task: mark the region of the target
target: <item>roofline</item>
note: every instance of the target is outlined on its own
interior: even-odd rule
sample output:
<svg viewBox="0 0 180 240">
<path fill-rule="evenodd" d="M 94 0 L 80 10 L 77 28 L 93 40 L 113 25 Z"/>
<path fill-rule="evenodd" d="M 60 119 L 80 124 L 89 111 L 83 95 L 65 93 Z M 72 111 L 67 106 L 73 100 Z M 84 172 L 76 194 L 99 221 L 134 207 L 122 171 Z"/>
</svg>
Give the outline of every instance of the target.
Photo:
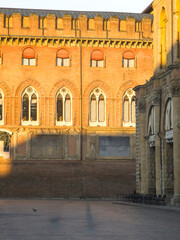
<svg viewBox="0 0 180 240">
<path fill-rule="evenodd" d="M 144 13 L 149 14 L 151 11 L 152 13 L 153 7 L 152 6 L 153 2 L 152 2 L 143 10 L 142 14 L 146 14 Z"/>
<path fill-rule="evenodd" d="M 24 11 L 22 10 L 33 11 L 31 12 L 36 11 L 45 11 L 49 12 L 47 11 L 58 12 L 71 12 L 82 13 L 83 16 L 86 13 L 98 13 L 96 14 L 100 15 L 100 13 L 106 13 L 113 14 L 113 12 L 115 17 L 117 12 L 117 14 L 133 14 L 141 15 L 145 13 L 141 12 L 143 13 L 127 12 L 123 12 L 107 11 L 95 11 L 79 10 L 65 10 L 55 9 L 57 10 L 53 9 L 37 9 L 33 8 L 35 9 L 29 8 L 14 8 L 4 7 L 0 7 L 0 13 L 2 9 L 3 10 L 12 10 L 14 13 L 17 9 L 17 13 L 20 10 Z"/>
</svg>

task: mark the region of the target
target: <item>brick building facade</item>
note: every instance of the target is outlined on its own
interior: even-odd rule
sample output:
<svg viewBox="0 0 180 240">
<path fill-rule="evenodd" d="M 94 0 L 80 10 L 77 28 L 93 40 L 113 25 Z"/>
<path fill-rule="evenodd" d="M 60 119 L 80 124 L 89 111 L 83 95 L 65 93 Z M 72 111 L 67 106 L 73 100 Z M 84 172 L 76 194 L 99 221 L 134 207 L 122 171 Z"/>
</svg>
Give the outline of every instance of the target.
<svg viewBox="0 0 180 240">
<path fill-rule="evenodd" d="M 0 8 L 0 128 L 1 134 L 0 149 L 1 161 L 3 165 L 0 175 L 4 177 L 4 181 L 14 173 L 19 180 L 23 174 L 20 165 L 33 163 L 38 165 L 39 173 L 46 165 L 51 164 L 52 170 L 56 166 L 54 171 L 58 170 L 58 163 L 64 161 L 67 165 L 71 161 L 81 161 L 84 165 L 89 161 L 96 166 L 97 162 L 101 160 L 103 164 L 115 164 L 116 160 L 120 160 L 119 164 L 125 161 L 131 165 L 129 173 L 131 174 L 135 164 L 135 93 L 132 88 L 140 84 L 144 84 L 146 79 L 152 76 L 153 70 L 152 29 L 152 15 L 148 14 L 89 12 L 13 9 Z"/>
</svg>

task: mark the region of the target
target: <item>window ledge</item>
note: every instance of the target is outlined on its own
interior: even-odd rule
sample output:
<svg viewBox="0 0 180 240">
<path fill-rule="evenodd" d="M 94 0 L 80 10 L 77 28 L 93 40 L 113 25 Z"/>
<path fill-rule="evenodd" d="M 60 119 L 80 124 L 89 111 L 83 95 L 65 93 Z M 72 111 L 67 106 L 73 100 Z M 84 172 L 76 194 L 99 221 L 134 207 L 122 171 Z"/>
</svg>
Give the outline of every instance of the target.
<svg viewBox="0 0 180 240">
<path fill-rule="evenodd" d="M 101 123 L 97 122 L 89 122 L 89 126 L 94 127 L 99 127 L 106 126 L 106 122 Z"/>
<path fill-rule="evenodd" d="M 24 126 L 38 126 L 39 124 L 39 122 L 35 122 L 27 121 L 28 122 L 23 121 L 20 123 Z"/>
<path fill-rule="evenodd" d="M 72 122 L 56 122 L 57 127 L 58 126 L 63 126 L 61 127 L 66 126 L 72 126 Z"/>
</svg>

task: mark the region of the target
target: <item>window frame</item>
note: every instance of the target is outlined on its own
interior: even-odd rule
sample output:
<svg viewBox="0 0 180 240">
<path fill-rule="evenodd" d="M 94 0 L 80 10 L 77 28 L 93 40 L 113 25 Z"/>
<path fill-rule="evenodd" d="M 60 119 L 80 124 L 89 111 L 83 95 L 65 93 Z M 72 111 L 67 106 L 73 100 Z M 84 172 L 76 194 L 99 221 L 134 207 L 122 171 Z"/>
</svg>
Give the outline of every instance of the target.
<svg viewBox="0 0 180 240">
<path fill-rule="evenodd" d="M 125 51 L 122 56 L 122 67 L 126 69 L 127 68 L 128 69 L 132 69 L 136 68 L 136 56 L 134 52 L 132 51 L 128 51 L 130 50 L 126 51 Z M 124 54 L 127 52 L 131 52 L 134 56 L 134 58 L 129 59 L 124 57 Z M 133 66 L 130 66 L 130 61 L 132 61 L 133 59 Z"/>
<path fill-rule="evenodd" d="M 27 48 L 23 49 L 22 54 L 22 66 L 37 66 L 37 58 L 36 53 L 34 49 L 35 48 L 29 47 L 25 47 Z M 27 58 L 23 57 L 24 51 L 29 48 L 33 50 L 35 54 L 35 58 Z M 25 64 L 24 61 L 27 61 L 28 64 Z M 34 64 L 31 63 L 33 59 L 34 63 Z"/>
<path fill-rule="evenodd" d="M 38 93 L 34 87 L 30 86 L 29 86 L 25 88 L 21 96 L 21 125 L 27 126 L 30 125 L 35 126 L 39 125 L 39 97 Z M 36 121 L 32 121 L 31 118 L 31 97 L 34 93 L 35 94 L 37 98 L 37 102 L 36 113 L 37 117 L 36 115 L 37 120 Z M 28 96 L 28 106 L 29 120 L 23 120 L 23 97 L 26 93 Z M 31 93 L 29 92 L 28 91 L 29 88 L 32 88 L 32 92 Z"/>
<path fill-rule="evenodd" d="M 132 104 L 133 98 L 136 98 L 135 92 L 132 88 L 128 88 L 123 95 L 123 115 L 122 113 L 123 119 L 123 127 L 136 127 L 136 120 L 133 124 L 132 119 L 133 119 L 132 114 Z M 129 121 L 127 122 L 124 121 L 125 111 L 124 102 L 125 104 L 125 100 L 126 96 L 128 99 L 128 112 L 129 118 L 128 116 Z M 128 91 L 131 90 L 132 92 L 132 94 L 129 94 Z M 136 113 L 135 115 L 135 120 L 136 118 Z"/>
<path fill-rule="evenodd" d="M 55 122 L 57 126 L 72 126 L 72 94 L 69 89 L 65 87 L 61 87 L 57 92 L 56 94 L 55 107 L 56 111 L 55 112 L 55 120 L 56 118 Z M 62 121 L 58 121 L 57 118 L 57 99 L 59 94 L 61 94 L 61 95 L 63 99 L 62 103 L 63 105 L 63 119 Z M 65 109 L 66 105 L 65 104 L 65 100 L 67 95 L 71 96 L 70 97 L 71 108 L 70 109 L 71 113 L 70 114 L 71 121 L 69 121 L 69 122 L 65 120 L 66 112 L 65 114 Z"/>
<path fill-rule="evenodd" d="M 106 96 L 103 90 L 102 90 L 98 87 L 97 87 L 90 93 L 89 98 L 89 126 L 95 126 L 93 127 L 102 126 L 106 126 Z M 102 94 L 104 98 L 104 121 L 102 122 L 99 121 L 99 98 Z M 96 99 L 96 121 L 91 121 L 91 98 L 93 94 L 95 95 Z M 99 92 L 96 91 L 98 90 Z"/>
</svg>

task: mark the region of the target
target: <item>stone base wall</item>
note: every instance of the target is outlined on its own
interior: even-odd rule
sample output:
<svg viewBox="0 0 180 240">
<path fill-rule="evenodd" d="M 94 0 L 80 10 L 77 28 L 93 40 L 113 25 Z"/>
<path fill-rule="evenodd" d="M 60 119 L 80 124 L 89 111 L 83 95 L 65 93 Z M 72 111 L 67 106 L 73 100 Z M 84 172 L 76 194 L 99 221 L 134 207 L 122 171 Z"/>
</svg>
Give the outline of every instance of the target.
<svg viewBox="0 0 180 240">
<path fill-rule="evenodd" d="M 42 160 L 31 161 L 25 160 L 13 160 L 15 161 L 4 162 L 4 168 L 9 169 L 8 174 L 0 177 L 0 197 L 27 198 L 116 198 L 121 194 L 132 193 L 135 189 L 135 160 L 115 160 L 87 161 L 76 161 L 66 160 L 68 161 Z M 0 167 L 3 167 L 2 162 Z"/>
</svg>

